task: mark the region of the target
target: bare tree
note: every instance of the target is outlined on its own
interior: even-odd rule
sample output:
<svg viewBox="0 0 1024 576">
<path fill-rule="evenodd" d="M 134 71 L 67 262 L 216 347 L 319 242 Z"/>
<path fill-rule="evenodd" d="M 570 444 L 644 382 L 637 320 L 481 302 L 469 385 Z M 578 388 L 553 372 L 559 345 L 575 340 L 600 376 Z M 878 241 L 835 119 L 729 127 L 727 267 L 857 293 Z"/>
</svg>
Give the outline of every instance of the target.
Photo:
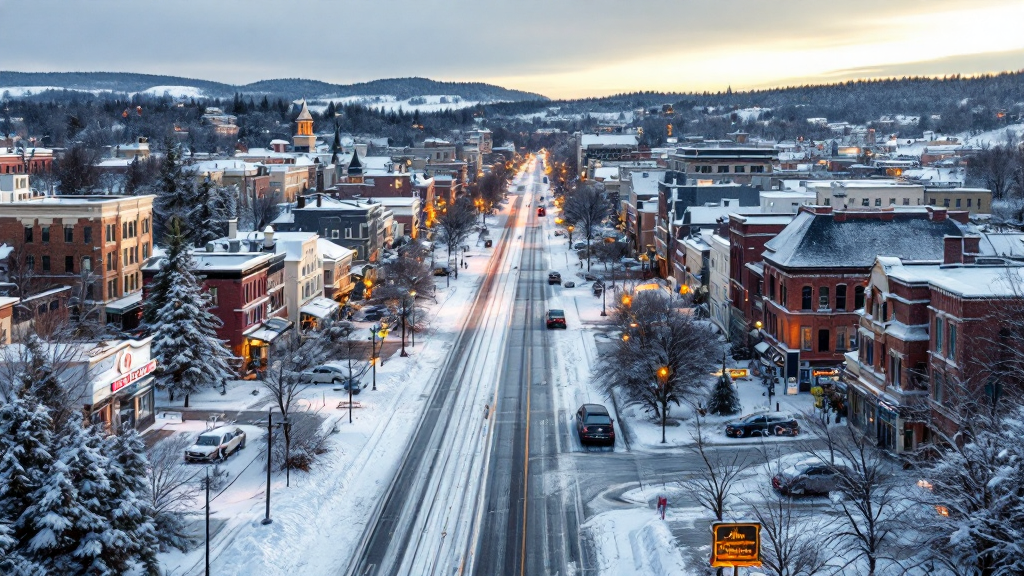
<svg viewBox="0 0 1024 576">
<path fill-rule="evenodd" d="M 249 193 L 239 207 L 239 213 L 242 226 L 246 229 L 258 231 L 262 231 L 279 215 L 279 200 L 275 192 L 269 192 L 264 195 L 257 196 L 255 192 Z"/>
<path fill-rule="evenodd" d="M 690 434 L 694 442 L 690 449 L 702 464 L 691 477 L 684 481 L 684 485 L 690 489 L 692 495 L 700 505 L 714 515 L 717 521 L 722 521 L 740 474 L 747 465 L 745 453 L 741 451 L 733 451 L 709 450 L 703 431 L 700 417 L 694 418 Z"/>
<path fill-rule="evenodd" d="M 638 293 L 629 300 L 617 302 L 613 318 L 623 331 L 622 338 L 616 341 L 613 351 L 601 361 L 600 378 L 610 393 L 617 389 L 621 390 L 627 402 L 641 405 L 661 420 L 663 443 L 665 439 L 668 414 L 672 404 L 679 406 L 684 399 L 693 406 L 705 388 L 705 380 L 718 358 L 722 357 L 722 347 L 710 326 L 696 319 L 681 308 L 682 302 L 667 294 L 652 290 Z"/>
<path fill-rule="evenodd" d="M 753 518 L 761 524 L 761 569 L 766 571 L 772 576 L 812 576 L 828 572 L 836 553 L 831 542 L 820 535 L 832 533 L 835 521 L 819 512 L 801 514 L 793 498 L 783 494 L 762 483 L 753 493 L 744 497 L 744 502 L 750 507 Z M 765 458 L 768 475 L 772 476 L 779 472 L 777 452 L 773 455 Z"/>
<path fill-rule="evenodd" d="M 437 219 L 438 238 L 447 248 L 449 263 L 452 256 L 452 250 L 462 244 L 468 238 L 476 223 L 476 212 L 471 200 L 467 197 L 462 197 L 447 208 L 446 212 Z"/>
<path fill-rule="evenodd" d="M 564 219 L 567 223 L 574 224 L 577 230 L 586 237 L 587 245 L 587 268 L 589 272 L 591 265 L 591 251 L 590 246 L 599 226 L 611 214 L 611 206 L 606 198 L 603 185 L 592 182 L 586 182 L 567 195 L 563 210 Z"/>
<path fill-rule="evenodd" d="M 199 469 L 188 466 L 181 456 L 187 447 L 191 445 L 192 440 L 188 434 L 181 434 L 157 443 L 149 452 L 149 477 L 151 505 L 154 512 L 154 522 L 161 551 L 167 552 L 171 546 L 184 552 L 192 548 L 197 541 L 196 535 L 190 530 L 185 520 L 195 510 L 201 485 L 196 480 Z"/>
</svg>

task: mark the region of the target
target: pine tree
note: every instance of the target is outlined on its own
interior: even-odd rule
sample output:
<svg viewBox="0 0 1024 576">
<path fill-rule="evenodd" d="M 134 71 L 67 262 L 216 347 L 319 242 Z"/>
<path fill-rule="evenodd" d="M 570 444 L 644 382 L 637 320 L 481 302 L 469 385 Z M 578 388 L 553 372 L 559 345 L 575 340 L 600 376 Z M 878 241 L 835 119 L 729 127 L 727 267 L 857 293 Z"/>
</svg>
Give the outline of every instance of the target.
<svg viewBox="0 0 1024 576">
<path fill-rule="evenodd" d="M 155 382 L 159 389 L 167 389 L 172 400 L 176 393 L 184 394 L 184 406 L 188 407 L 190 394 L 201 389 L 221 384 L 232 374 L 228 365 L 229 352 L 215 332 L 222 324 L 218 318 L 209 312 L 210 302 L 209 294 L 201 289 L 200 280 L 193 274 L 194 262 L 177 220 L 171 222 L 167 260 L 155 277 L 156 285 L 163 285 L 165 292 L 158 298 L 150 297 L 145 305 L 156 309 L 149 314 L 156 319 L 149 325 L 154 333 L 152 352 L 159 365 Z"/>
<path fill-rule="evenodd" d="M 30 397 L 16 397 L 0 407 L 0 524 L 4 524 L 0 539 L 0 574 L 44 574 L 43 569 L 23 550 L 33 533 L 24 526 L 24 520 L 38 490 L 43 485 L 46 473 L 53 463 L 51 421 L 46 410 L 34 399 Z"/>
<path fill-rule="evenodd" d="M 741 412 L 741 404 L 736 390 L 723 358 L 722 369 L 722 373 L 717 380 L 709 396 L 707 409 L 709 413 L 720 415 L 733 415 Z"/>
<path fill-rule="evenodd" d="M 127 428 L 119 434 L 110 436 L 106 441 L 105 450 L 108 460 L 107 474 L 110 484 L 110 490 L 106 501 L 108 518 L 112 531 L 112 537 L 107 543 L 108 554 L 107 561 L 113 571 L 117 574 L 127 573 L 134 564 L 138 563 L 145 567 L 147 574 L 157 576 L 160 572 L 156 558 L 157 542 L 147 474 L 148 463 L 145 446 L 141 438 L 135 430 Z"/>
<path fill-rule="evenodd" d="M 170 144 L 161 166 L 157 188 L 158 195 L 155 207 L 154 230 L 155 236 L 160 237 L 167 233 L 170 220 L 176 217 L 186 226 L 192 222 L 192 214 L 196 207 L 197 196 L 192 176 L 184 172 L 182 158 L 182 148 L 176 144 Z"/>
<path fill-rule="evenodd" d="M 75 394 L 63 380 L 54 365 L 54 355 L 61 355 L 60 351 L 54 349 L 63 345 L 57 344 L 47 344 L 34 334 L 28 337 L 24 343 L 25 353 L 23 369 L 18 375 L 18 390 L 31 395 L 32 399 L 41 403 L 48 411 L 54 431 L 59 432 L 69 418 L 74 418 L 80 415 L 75 406 L 73 395 Z"/>
</svg>

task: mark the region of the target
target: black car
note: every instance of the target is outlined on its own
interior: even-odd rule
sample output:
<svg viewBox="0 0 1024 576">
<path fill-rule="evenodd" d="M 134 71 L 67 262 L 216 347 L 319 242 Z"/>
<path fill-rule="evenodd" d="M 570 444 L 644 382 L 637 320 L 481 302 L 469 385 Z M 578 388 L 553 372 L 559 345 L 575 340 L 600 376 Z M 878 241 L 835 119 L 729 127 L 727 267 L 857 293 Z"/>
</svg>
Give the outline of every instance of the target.
<svg viewBox="0 0 1024 576">
<path fill-rule="evenodd" d="M 583 404 L 576 413 L 576 428 L 581 444 L 595 443 L 613 445 L 615 441 L 614 422 L 606 408 L 602 405 L 596 404 Z"/>
<path fill-rule="evenodd" d="M 557 285 L 561 284 L 561 276 L 559 272 L 555 271 L 551 271 L 548 275 L 548 285 Z"/>
<path fill-rule="evenodd" d="M 790 414 L 772 412 L 748 415 L 726 424 L 725 432 L 727 436 L 740 438 L 744 437 L 776 435 L 781 436 L 796 436 L 799 432 L 799 424 Z"/>
</svg>

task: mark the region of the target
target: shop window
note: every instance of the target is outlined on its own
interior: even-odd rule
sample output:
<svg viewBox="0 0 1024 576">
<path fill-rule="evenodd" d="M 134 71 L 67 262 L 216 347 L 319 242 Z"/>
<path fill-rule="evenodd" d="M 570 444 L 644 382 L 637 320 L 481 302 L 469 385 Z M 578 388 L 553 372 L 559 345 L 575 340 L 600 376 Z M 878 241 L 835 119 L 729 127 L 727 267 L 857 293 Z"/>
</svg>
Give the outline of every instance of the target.
<svg viewBox="0 0 1024 576">
<path fill-rule="evenodd" d="M 153 414 L 153 394 L 151 390 L 137 397 L 138 405 L 137 418 L 140 422 Z"/>
</svg>

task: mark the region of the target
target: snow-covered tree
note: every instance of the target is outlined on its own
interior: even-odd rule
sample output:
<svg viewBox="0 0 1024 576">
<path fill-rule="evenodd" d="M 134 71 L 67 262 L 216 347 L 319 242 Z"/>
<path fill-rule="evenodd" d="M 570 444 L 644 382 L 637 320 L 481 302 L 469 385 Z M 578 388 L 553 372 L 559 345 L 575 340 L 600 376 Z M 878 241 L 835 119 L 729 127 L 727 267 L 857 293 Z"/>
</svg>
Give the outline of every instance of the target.
<svg viewBox="0 0 1024 576">
<path fill-rule="evenodd" d="M 712 414 L 723 415 L 734 415 L 742 410 L 737 391 L 730 376 L 723 359 L 722 369 L 722 373 L 718 378 L 709 396 L 707 406 L 707 411 Z"/>
<path fill-rule="evenodd" d="M 598 227 L 612 212 L 612 207 L 606 197 L 603 184 L 592 182 L 586 182 L 571 192 L 567 194 L 563 210 L 564 221 L 575 226 L 578 233 L 585 237 L 587 244 L 587 270 L 590 271 L 591 259 L 591 242 L 596 236 Z"/>
<path fill-rule="evenodd" d="M 197 473 L 183 461 L 182 452 L 193 442 L 188 435 L 179 435 L 156 444 L 150 451 L 148 457 L 148 478 L 149 488 L 147 492 L 150 507 L 153 511 L 156 538 L 161 551 L 165 552 L 172 548 L 185 552 L 192 548 L 196 542 L 196 535 L 187 527 L 186 516 L 196 510 L 199 484 L 193 480 Z"/>
<path fill-rule="evenodd" d="M 477 215 L 476 210 L 468 196 L 463 196 L 447 207 L 446 211 L 437 220 L 438 240 L 447 247 L 448 260 L 451 260 L 452 252 L 468 238 L 476 223 Z"/>
<path fill-rule="evenodd" d="M 108 463 L 106 474 L 110 484 L 110 490 L 105 503 L 112 536 L 106 544 L 108 564 L 116 574 L 127 573 L 136 563 L 144 567 L 147 573 L 154 576 L 160 573 L 156 559 L 157 541 L 154 523 L 154 513 L 149 495 L 150 488 L 147 477 L 148 467 L 145 445 L 135 429 L 127 428 L 120 433 L 107 438 L 105 447 Z"/>
<path fill-rule="evenodd" d="M 24 525 L 26 515 L 33 503 L 39 489 L 46 481 L 46 473 L 54 461 L 51 430 L 52 424 L 46 409 L 31 397 L 14 397 L 0 407 L 0 524 L 4 525 L 0 539 L 0 568 L 4 574 L 43 574 L 42 568 L 24 548 L 34 533 Z"/>
<path fill-rule="evenodd" d="M 227 233 L 227 221 L 232 218 L 236 218 L 238 214 L 237 207 L 236 192 L 234 187 L 217 187 L 207 178 L 197 188 L 197 205 L 195 210 L 192 214 L 192 222 L 189 227 L 189 235 L 195 246 L 203 246 L 208 242 L 221 238 Z"/>
<path fill-rule="evenodd" d="M 176 218 L 187 227 L 193 220 L 193 214 L 198 206 L 195 182 L 192 175 L 185 171 L 182 157 L 183 153 L 181 146 L 176 144 L 168 146 L 166 154 L 160 167 L 159 176 L 155 185 L 157 196 L 155 205 L 154 230 L 155 237 L 160 238 L 169 231 L 171 221 Z"/>
<path fill-rule="evenodd" d="M 210 298 L 193 272 L 194 262 L 179 224 L 176 218 L 171 224 L 167 257 L 154 279 L 155 289 L 146 303 L 148 315 L 153 320 L 147 323 L 154 334 L 152 353 L 158 364 L 156 384 L 159 389 L 168 390 L 171 399 L 177 393 L 184 394 L 184 406 L 188 407 L 190 394 L 199 390 L 220 385 L 232 375 L 228 362 L 230 353 L 216 334 L 216 329 L 221 326 L 221 321 L 209 311 Z"/>
</svg>

